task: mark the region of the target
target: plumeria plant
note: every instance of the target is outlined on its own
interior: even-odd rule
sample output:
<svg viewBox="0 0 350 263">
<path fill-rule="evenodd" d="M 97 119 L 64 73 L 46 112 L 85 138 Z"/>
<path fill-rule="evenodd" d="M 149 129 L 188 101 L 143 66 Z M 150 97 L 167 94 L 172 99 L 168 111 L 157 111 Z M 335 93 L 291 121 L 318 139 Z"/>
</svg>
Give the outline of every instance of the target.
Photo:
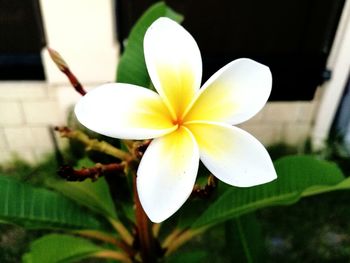
<svg viewBox="0 0 350 263">
<path fill-rule="evenodd" d="M 238 232 L 231 231 L 241 245 L 229 242 L 225 245 L 231 250 L 239 250 L 246 262 L 258 262 L 259 256 L 249 242 L 257 242 L 256 235 L 247 234 L 252 228 L 254 211 L 269 206 L 290 204 L 303 197 L 331 191 L 350 188 L 350 183 L 335 164 L 319 160 L 309 156 L 288 156 L 273 162 L 264 146 L 250 134 L 235 126 L 251 118 L 265 105 L 271 91 L 272 77 L 268 67 L 250 59 L 242 58 L 225 65 L 202 85 L 202 65 L 200 51 L 193 37 L 179 24 L 183 18 L 163 3 L 158 3 L 150 8 L 138 21 L 130 34 L 127 45 L 119 64 L 116 83 L 108 83 L 86 92 L 60 55 L 55 50 L 49 49 L 50 54 L 61 71 L 65 73 L 74 87 L 82 96 L 74 110 L 77 119 L 85 128 L 77 126 L 55 128 L 62 136 L 81 143 L 89 151 L 99 152 L 101 156 L 110 156 L 109 161 L 93 161 L 87 157 L 82 158 L 75 167 L 63 165 L 58 173 L 64 178 L 50 177 L 45 181 L 45 187 L 36 187 L 2 176 L 0 180 L 0 217 L 3 221 L 15 223 L 28 228 L 59 229 L 59 233 L 45 235 L 32 243 L 29 250 L 23 257 L 23 262 L 76 262 L 85 258 L 92 257 L 121 262 L 206 262 L 209 251 L 187 251 L 180 247 L 195 237 L 202 238 L 206 231 L 223 222 L 235 227 Z M 94 138 L 98 133 L 108 137 Z"/>
<path fill-rule="evenodd" d="M 231 125 L 241 123 L 256 114 L 265 104 L 271 91 L 272 79 L 269 68 L 250 59 L 238 59 L 220 69 L 199 89 L 201 80 L 202 66 L 199 49 L 194 39 L 185 29 L 171 19 L 162 17 L 156 20 L 147 30 L 144 39 L 144 52 L 148 73 L 157 92 L 135 85 L 120 83 L 105 84 L 91 91 L 80 100 L 75 108 L 75 113 L 79 121 L 89 129 L 104 135 L 126 140 L 152 140 L 143 154 L 136 171 L 136 188 L 142 207 L 152 222 L 160 223 L 175 213 L 190 196 L 196 180 L 200 159 L 215 177 L 232 186 L 247 187 L 270 182 L 276 178 L 276 172 L 266 149 L 251 135 Z M 124 159 L 128 169 L 128 157 Z"/>
</svg>

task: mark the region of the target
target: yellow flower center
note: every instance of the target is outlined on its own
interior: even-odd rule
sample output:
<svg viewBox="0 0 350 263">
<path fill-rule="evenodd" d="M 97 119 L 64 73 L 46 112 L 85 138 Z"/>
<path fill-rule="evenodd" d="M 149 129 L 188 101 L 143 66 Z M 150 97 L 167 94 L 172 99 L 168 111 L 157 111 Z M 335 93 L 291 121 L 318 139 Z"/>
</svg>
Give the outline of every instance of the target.
<svg viewBox="0 0 350 263">
<path fill-rule="evenodd" d="M 171 122 L 175 125 L 178 125 L 179 127 L 183 125 L 183 119 L 180 117 L 176 117 L 178 118 L 174 120 Z"/>
</svg>

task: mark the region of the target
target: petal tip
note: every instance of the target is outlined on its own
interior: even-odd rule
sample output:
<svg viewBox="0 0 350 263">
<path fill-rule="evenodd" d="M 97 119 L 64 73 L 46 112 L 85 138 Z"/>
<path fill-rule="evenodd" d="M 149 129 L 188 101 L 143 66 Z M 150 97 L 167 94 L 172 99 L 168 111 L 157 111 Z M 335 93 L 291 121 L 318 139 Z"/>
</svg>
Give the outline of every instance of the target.
<svg viewBox="0 0 350 263">
<path fill-rule="evenodd" d="M 147 149 L 141 160 L 137 173 L 136 186 L 141 204 L 146 214 L 152 222 L 158 223 L 167 219 L 177 212 L 186 201 L 190 195 L 194 186 L 198 170 L 199 162 L 199 151 L 195 140 L 190 132 L 184 128 L 177 131 L 164 137 L 153 140 Z"/>
<path fill-rule="evenodd" d="M 160 216 L 154 215 L 150 213 L 146 213 L 146 214 L 151 222 L 156 223 L 161 223 L 163 222 L 171 216 L 171 215 L 166 217 L 162 216 Z"/>
<path fill-rule="evenodd" d="M 272 164 L 271 170 L 270 168 L 269 171 L 265 171 L 263 175 L 257 175 L 256 180 L 245 181 L 241 181 L 237 184 L 235 184 L 235 186 L 240 187 L 252 187 L 261 185 L 272 182 L 273 181 L 277 179 L 277 174 Z"/>
<path fill-rule="evenodd" d="M 150 27 L 154 26 L 155 25 L 160 24 L 173 23 L 178 24 L 177 22 L 167 17 L 160 17 L 158 18 L 152 23 Z"/>
</svg>

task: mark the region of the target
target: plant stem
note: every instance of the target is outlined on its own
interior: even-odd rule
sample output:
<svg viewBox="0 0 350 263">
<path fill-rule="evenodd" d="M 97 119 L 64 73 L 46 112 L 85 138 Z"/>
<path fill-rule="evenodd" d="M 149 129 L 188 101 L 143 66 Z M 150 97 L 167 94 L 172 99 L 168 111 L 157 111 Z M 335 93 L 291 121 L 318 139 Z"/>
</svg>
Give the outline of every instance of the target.
<svg viewBox="0 0 350 263">
<path fill-rule="evenodd" d="M 68 181 L 83 181 L 89 178 L 93 181 L 97 180 L 99 177 L 110 174 L 119 174 L 124 171 L 125 167 L 125 162 L 120 162 L 122 163 L 114 163 L 106 164 L 96 163 L 95 166 L 87 168 L 75 169 L 69 165 L 65 165 L 61 166 L 58 172 L 60 176 Z"/>
<path fill-rule="evenodd" d="M 77 230 L 79 231 L 74 231 L 73 233 L 86 237 L 91 238 L 115 245 L 119 244 L 118 243 L 117 239 L 113 236 L 102 232 L 101 231 L 91 230 Z"/>
<path fill-rule="evenodd" d="M 59 70 L 65 74 L 74 88 L 79 94 L 83 96 L 87 93 L 81 84 L 76 77 L 70 70 L 67 63 L 64 60 L 60 54 L 56 51 L 50 48 L 47 48 L 48 51 L 51 58 L 56 65 L 59 69 Z"/>
<path fill-rule="evenodd" d="M 118 261 L 128 263 L 132 263 L 131 259 L 128 258 L 128 256 L 121 252 L 119 252 L 111 250 L 106 250 L 98 252 L 92 255 L 95 257 L 100 258 L 106 258 L 118 260 Z"/>
<path fill-rule="evenodd" d="M 134 195 L 136 210 L 136 219 L 137 231 L 139 239 L 140 245 L 140 249 L 142 261 L 146 263 L 151 262 L 157 262 L 156 245 L 152 230 L 151 223 L 144 211 L 141 205 L 137 191 L 136 184 L 136 174 L 133 174 L 133 181 Z"/>
<path fill-rule="evenodd" d="M 100 141 L 96 139 L 92 139 L 87 135 L 81 131 L 77 130 L 72 130 L 67 127 L 56 127 L 55 130 L 59 131 L 60 135 L 63 137 L 69 138 L 80 141 L 81 142 L 86 146 L 88 150 L 95 150 L 115 157 L 121 160 L 128 161 L 131 159 L 131 155 L 128 153 L 119 149 L 108 143 L 104 141 Z"/>
<path fill-rule="evenodd" d="M 162 247 L 165 248 L 169 246 L 183 231 L 183 230 L 177 228 L 173 230 L 165 239 L 162 244 Z"/>
<path fill-rule="evenodd" d="M 176 238 L 172 240 L 172 241 L 167 248 L 165 255 L 166 256 L 168 256 L 185 243 L 191 239 L 195 236 L 199 234 L 204 231 L 204 228 L 200 228 L 202 229 L 198 229 L 192 230 L 194 229 L 189 229 L 176 236 Z"/>
<path fill-rule="evenodd" d="M 152 229 L 153 235 L 155 238 L 158 237 L 161 226 L 161 223 L 155 223 L 154 225 L 153 223 Z"/>
<path fill-rule="evenodd" d="M 94 230 L 78 230 L 80 231 L 75 231 L 74 233 L 85 237 L 98 240 L 115 245 L 117 247 L 125 251 L 130 258 L 132 258 L 136 255 L 136 251 L 133 248 L 133 247 L 127 244 L 123 241 L 121 241 L 117 239 L 113 236 L 103 232 Z"/>
<path fill-rule="evenodd" d="M 121 222 L 116 220 L 112 218 L 108 218 L 109 221 L 117 232 L 118 232 L 121 237 L 128 245 L 132 245 L 134 239 L 132 235 L 131 235 L 127 229 Z"/>
</svg>

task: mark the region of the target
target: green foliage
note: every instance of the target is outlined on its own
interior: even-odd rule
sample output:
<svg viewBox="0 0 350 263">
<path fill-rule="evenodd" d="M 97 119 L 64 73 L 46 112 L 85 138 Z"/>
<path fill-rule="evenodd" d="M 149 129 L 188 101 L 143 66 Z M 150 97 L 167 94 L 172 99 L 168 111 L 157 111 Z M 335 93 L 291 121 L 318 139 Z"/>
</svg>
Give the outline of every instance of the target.
<svg viewBox="0 0 350 263">
<path fill-rule="evenodd" d="M 23 228 L 15 225 L 0 224 L 0 262 L 5 263 L 16 263 L 21 262 L 21 256 L 27 251 L 30 241 L 38 237 L 43 230 L 37 231 L 27 231 Z"/>
<path fill-rule="evenodd" d="M 207 252 L 198 250 L 194 250 L 196 251 L 190 251 L 179 253 L 177 253 L 169 257 L 165 262 L 168 263 L 181 263 L 185 262 L 196 263 L 206 262 L 204 261 L 207 255 Z"/>
<path fill-rule="evenodd" d="M 43 185 L 43 181 L 49 176 L 55 176 L 57 172 L 58 167 L 53 155 L 47 155 L 39 164 L 31 165 L 24 161 L 20 159 L 15 159 L 8 163 L 0 167 L 0 175 L 5 175 L 23 182 L 27 182 L 32 185 L 41 186 Z"/>
<path fill-rule="evenodd" d="M 109 187 L 104 177 L 97 179 L 97 181 L 93 182 L 90 180 L 86 180 L 82 182 L 68 182 L 63 180 L 53 179 L 47 181 L 47 184 L 52 188 L 78 203 L 83 206 L 85 206 L 94 211 L 106 217 L 117 218 L 117 216 L 113 201 L 110 192 Z M 78 164 L 78 168 L 92 166 L 94 163 L 87 158 L 81 159 Z"/>
<path fill-rule="evenodd" d="M 157 19 L 160 17 L 168 17 L 180 23 L 184 17 L 177 13 L 170 8 L 164 3 L 160 2 L 150 7 L 136 23 L 132 29 L 129 36 L 125 50 L 122 56 L 121 56 L 116 76 L 117 82 L 133 84 L 138 85 L 144 87 L 150 87 L 151 83 L 148 74 L 144 58 L 143 43 L 144 35 L 149 26 Z"/>
<path fill-rule="evenodd" d="M 234 248 L 229 250 L 230 258 L 238 262 L 264 262 L 265 255 L 264 240 L 261 229 L 260 224 L 256 217 L 254 213 L 250 213 L 233 219 L 226 222 L 224 226 L 226 231 L 225 232 L 226 243 L 230 245 L 227 246 Z"/>
<path fill-rule="evenodd" d="M 106 182 L 105 178 L 101 178 L 94 182 L 87 180 L 83 182 L 68 182 L 61 180 L 54 182 L 51 181 L 50 185 L 52 188 L 66 196 L 68 198 L 73 200 L 83 206 L 85 206 L 94 211 L 106 217 L 116 218 L 117 217 L 113 202 L 111 198 L 107 182 Z"/>
<path fill-rule="evenodd" d="M 23 257 L 23 263 L 34 263 L 38 262 L 43 263 L 59 263 L 77 262 L 85 258 L 93 256 L 96 253 L 105 249 L 100 247 L 89 241 L 83 238 L 60 234 L 50 234 L 43 237 L 32 242 L 29 253 L 25 254 Z"/>
<path fill-rule="evenodd" d="M 304 198 L 295 204 L 288 206 L 282 206 L 266 208 L 259 211 L 258 216 L 264 235 L 267 255 L 266 256 L 267 262 L 281 262 L 288 263 L 301 262 L 305 263 L 318 262 L 348 262 L 350 257 L 350 218 L 349 191 L 336 191 L 330 193 Z"/>
<path fill-rule="evenodd" d="M 53 228 L 76 229 L 100 229 L 100 224 L 94 215 L 83 209 L 78 205 L 62 195 L 46 189 L 34 187 L 28 184 L 22 183 L 8 177 L 0 176 L 0 220 L 6 222 L 17 224 L 29 228 Z"/>
<path fill-rule="evenodd" d="M 345 179 L 340 170 L 335 164 L 324 161 L 318 160 L 309 156 L 291 156 L 282 158 L 275 162 L 275 167 L 278 175 L 278 179 L 270 183 L 259 186 L 248 188 L 239 188 L 231 187 L 216 201 L 194 222 L 193 227 L 197 228 L 216 224 L 224 221 L 253 211 L 265 207 L 276 205 L 287 205 L 295 202 L 302 197 L 335 190 L 350 189 L 350 179 Z"/>
</svg>

